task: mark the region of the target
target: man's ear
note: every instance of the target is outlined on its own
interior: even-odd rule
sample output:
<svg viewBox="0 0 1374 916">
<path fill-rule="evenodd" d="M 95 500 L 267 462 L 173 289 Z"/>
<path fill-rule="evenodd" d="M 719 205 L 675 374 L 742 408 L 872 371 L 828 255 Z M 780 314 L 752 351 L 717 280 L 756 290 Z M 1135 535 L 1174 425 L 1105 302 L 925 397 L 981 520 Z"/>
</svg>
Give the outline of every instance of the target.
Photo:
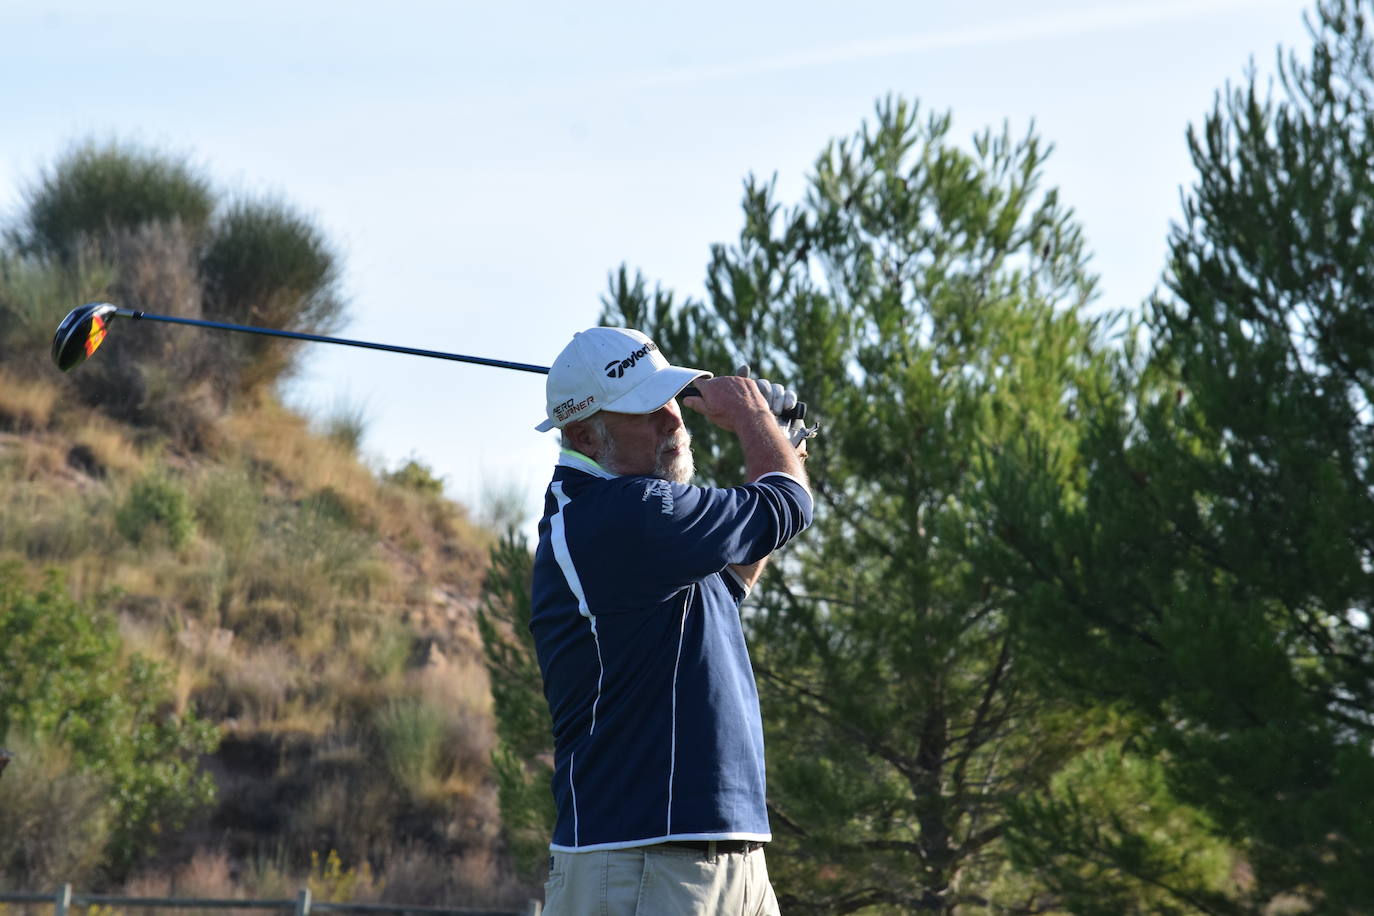
<svg viewBox="0 0 1374 916">
<path fill-rule="evenodd" d="M 595 460 L 600 450 L 601 443 L 600 438 L 592 428 L 584 421 L 574 421 L 565 425 L 562 430 L 563 435 L 571 448 Z"/>
</svg>

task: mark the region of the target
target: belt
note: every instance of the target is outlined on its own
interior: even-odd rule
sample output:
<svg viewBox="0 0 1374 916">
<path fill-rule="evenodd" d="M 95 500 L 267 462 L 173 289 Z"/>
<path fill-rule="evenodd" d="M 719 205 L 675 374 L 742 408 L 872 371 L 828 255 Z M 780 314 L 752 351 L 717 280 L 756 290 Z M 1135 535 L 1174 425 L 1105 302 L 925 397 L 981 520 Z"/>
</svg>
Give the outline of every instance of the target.
<svg viewBox="0 0 1374 916">
<path fill-rule="evenodd" d="M 759 841 L 745 840 L 695 840 L 667 841 L 657 845 L 663 847 L 694 850 L 712 855 L 722 853 L 747 853 L 763 848 L 764 843 Z"/>
</svg>

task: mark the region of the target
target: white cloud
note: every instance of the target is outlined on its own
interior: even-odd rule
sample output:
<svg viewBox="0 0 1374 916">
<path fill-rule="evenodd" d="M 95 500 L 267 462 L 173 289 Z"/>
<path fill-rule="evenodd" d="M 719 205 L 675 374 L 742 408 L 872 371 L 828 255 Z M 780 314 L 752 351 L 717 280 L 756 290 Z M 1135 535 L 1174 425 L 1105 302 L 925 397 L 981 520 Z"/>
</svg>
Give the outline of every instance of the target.
<svg viewBox="0 0 1374 916">
<path fill-rule="evenodd" d="M 1137 27 L 1194 20 L 1218 14 L 1274 5 L 1266 0 L 1179 0 L 1168 2 L 1105 3 L 1096 7 L 1065 10 L 1013 19 L 994 24 L 857 41 L 716 66 L 692 66 L 646 72 L 633 79 L 641 87 L 690 85 L 935 51 L 1037 41 L 1112 32 Z"/>
</svg>

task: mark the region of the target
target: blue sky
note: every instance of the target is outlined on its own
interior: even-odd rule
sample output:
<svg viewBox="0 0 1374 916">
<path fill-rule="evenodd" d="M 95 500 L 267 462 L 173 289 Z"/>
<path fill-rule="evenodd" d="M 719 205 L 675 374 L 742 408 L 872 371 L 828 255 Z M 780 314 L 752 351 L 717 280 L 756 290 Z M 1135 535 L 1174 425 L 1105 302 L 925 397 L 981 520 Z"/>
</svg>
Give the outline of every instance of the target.
<svg viewBox="0 0 1374 916">
<path fill-rule="evenodd" d="M 0 209 L 12 213 L 24 184 L 74 140 L 117 137 L 188 154 L 229 193 L 277 193 L 316 219 L 343 254 L 351 315 L 347 336 L 547 365 L 574 331 L 594 324 L 608 273 L 624 262 L 682 297 L 700 295 L 710 244 L 736 238 L 741 184 L 746 175 L 777 176 L 780 200 L 797 200 L 812 162 L 830 139 L 853 134 L 889 92 L 953 114 L 957 141 L 1006 121 L 1017 134 L 1031 126 L 1055 147 L 1045 178 L 1075 210 L 1102 279 L 1102 307 L 1136 307 L 1156 285 L 1181 190 L 1193 180 L 1184 138 L 1227 81 L 1243 81 L 1251 63 L 1267 78 L 1280 45 L 1307 55 L 1306 2 L 1261 0 L 986 2 L 591 3 L 259 2 L 200 4 L 0 1 L 0 73 L 5 116 L 0 145 Z M 303 372 L 286 390 L 291 402 L 322 412 L 351 403 L 369 419 L 364 450 L 385 468 L 416 456 L 444 477 L 450 495 L 474 505 L 487 488 L 522 490 L 532 516 L 556 452 L 555 436 L 532 431 L 544 407 L 541 376 L 320 345 L 306 351 Z"/>
</svg>

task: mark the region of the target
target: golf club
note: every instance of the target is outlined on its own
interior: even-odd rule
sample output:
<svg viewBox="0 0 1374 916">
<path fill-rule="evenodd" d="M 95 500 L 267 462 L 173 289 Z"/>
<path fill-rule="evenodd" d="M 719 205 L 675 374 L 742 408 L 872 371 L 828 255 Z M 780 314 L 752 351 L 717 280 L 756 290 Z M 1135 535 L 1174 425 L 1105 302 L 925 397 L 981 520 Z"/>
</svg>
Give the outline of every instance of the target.
<svg viewBox="0 0 1374 916">
<path fill-rule="evenodd" d="M 123 317 L 136 321 L 145 320 L 313 342 L 336 344 L 543 374 L 548 374 L 549 368 L 544 366 L 366 341 L 205 320 L 154 314 L 106 303 L 87 303 L 70 311 L 58 326 L 52 342 L 52 356 L 59 369 L 66 372 L 89 359 L 103 343 L 114 318 Z M 795 407 L 783 413 L 783 420 L 804 420 L 807 406 L 799 402 Z M 688 397 L 699 393 L 690 386 L 681 393 Z"/>
</svg>

